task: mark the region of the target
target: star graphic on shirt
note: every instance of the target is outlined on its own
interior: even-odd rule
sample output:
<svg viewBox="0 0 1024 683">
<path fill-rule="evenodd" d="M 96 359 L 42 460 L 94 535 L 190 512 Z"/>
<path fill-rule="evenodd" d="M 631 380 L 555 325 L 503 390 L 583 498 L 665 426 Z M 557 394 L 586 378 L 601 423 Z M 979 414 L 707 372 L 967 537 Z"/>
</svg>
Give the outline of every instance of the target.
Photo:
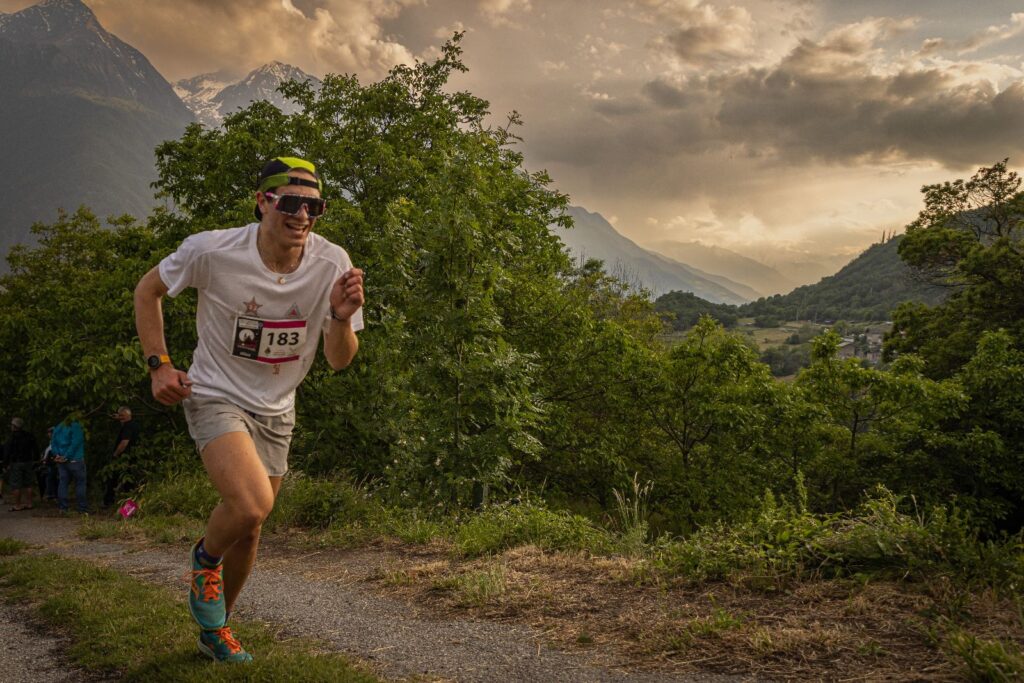
<svg viewBox="0 0 1024 683">
<path fill-rule="evenodd" d="M 246 308 L 246 314 L 258 314 L 258 309 L 262 307 L 262 304 L 257 303 L 254 296 L 249 302 L 243 302 Z"/>
</svg>

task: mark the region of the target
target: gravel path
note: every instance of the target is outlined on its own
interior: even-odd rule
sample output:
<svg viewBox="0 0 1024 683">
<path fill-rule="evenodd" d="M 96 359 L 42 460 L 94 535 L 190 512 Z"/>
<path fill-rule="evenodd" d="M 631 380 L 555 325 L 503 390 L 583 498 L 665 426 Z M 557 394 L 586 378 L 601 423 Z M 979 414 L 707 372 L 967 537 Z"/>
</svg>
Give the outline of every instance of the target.
<svg viewBox="0 0 1024 683">
<path fill-rule="evenodd" d="M 671 681 L 731 681 L 743 679 L 710 675 L 677 676 L 613 670 L 592 665 L 579 655 L 550 650 L 540 632 L 525 626 L 466 620 L 439 620 L 396 600 L 372 594 L 335 565 L 335 578 L 313 578 L 285 570 L 296 566 L 295 560 L 270 551 L 256 566 L 240 600 L 238 614 L 241 619 L 255 619 L 278 625 L 284 637 L 300 636 L 317 638 L 338 650 L 370 663 L 387 678 L 423 677 L 436 681 L 480 682 L 507 681 L 660 683 Z M 114 564 L 130 575 L 156 583 L 180 588 L 184 598 L 187 547 L 175 552 L 161 549 L 135 549 L 112 543 L 83 541 L 75 535 L 75 520 L 0 511 L 0 535 L 20 539 L 63 555 L 88 558 L 107 564 Z"/>
<path fill-rule="evenodd" d="M 0 677 L 4 683 L 76 683 L 87 680 L 98 680 L 70 664 L 63 652 L 69 643 L 68 639 L 42 630 L 25 611 L 0 602 Z"/>
</svg>

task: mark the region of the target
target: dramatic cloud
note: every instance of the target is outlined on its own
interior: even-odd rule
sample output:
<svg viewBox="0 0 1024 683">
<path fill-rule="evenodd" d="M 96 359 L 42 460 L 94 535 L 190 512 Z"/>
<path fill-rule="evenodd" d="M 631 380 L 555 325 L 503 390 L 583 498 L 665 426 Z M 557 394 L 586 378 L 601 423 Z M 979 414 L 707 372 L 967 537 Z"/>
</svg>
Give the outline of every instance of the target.
<svg viewBox="0 0 1024 683">
<path fill-rule="evenodd" d="M 879 42 L 912 26 L 908 21 L 872 20 L 836 29 L 817 41 L 803 40 L 775 66 L 731 70 L 679 85 L 661 78 L 648 83 L 644 91 L 658 107 L 685 111 L 717 102 L 715 134 L 721 143 L 741 146 L 751 156 L 772 158 L 781 163 L 796 163 L 814 159 L 836 162 L 882 163 L 893 160 L 937 161 L 957 170 L 1024 152 L 1024 141 L 1018 133 L 1024 128 L 1024 73 L 1016 72 L 1016 80 L 999 90 L 987 77 L 968 78 L 965 68 L 900 66 L 880 54 Z"/>
<path fill-rule="evenodd" d="M 1007 40 L 1024 33 L 1024 13 L 1013 13 L 1009 24 L 988 27 L 962 40 L 953 40 L 941 38 L 931 38 L 925 41 L 920 52 L 925 55 L 949 51 L 962 55 L 974 52 L 981 49 Z"/>
<path fill-rule="evenodd" d="M 530 0 L 479 0 L 479 11 L 492 25 L 520 27 L 518 19 L 519 15 L 527 13 L 532 9 Z"/>
<path fill-rule="evenodd" d="M 316 75 L 332 72 L 353 72 L 370 77 L 380 76 L 397 63 L 411 63 L 414 57 L 407 48 L 383 32 L 380 24 L 417 0 L 220 0 L 216 2 L 201 0 L 89 0 L 89 4 L 106 28 L 128 42 L 140 47 L 170 80 L 227 67 L 242 72 L 274 60 L 290 63 Z"/>
<path fill-rule="evenodd" d="M 755 47 L 754 19 L 747 10 L 741 7 L 717 8 L 711 4 L 673 0 L 645 0 L 645 4 L 655 9 L 662 19 L 675 28 L 668 33 L 655 39 L 652 44 L 657 48 L 666 49 L 683 63 L 689 65 L 701 65 L 713 62 L 737 60 L 750 57 Z"/>
</svg>

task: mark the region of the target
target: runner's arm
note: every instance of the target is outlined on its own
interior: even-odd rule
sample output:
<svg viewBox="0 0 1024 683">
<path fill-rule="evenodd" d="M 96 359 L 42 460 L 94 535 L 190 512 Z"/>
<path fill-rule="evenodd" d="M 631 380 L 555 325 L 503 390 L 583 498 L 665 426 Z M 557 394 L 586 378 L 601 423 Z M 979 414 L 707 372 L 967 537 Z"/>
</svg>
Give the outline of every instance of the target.
<svg viewBox="0 0 1024 683">
<path fill-rule="evenodd" d="M 357 268 L 352 268 L 340 276 L 332 287 L 329 297 L 329 301 L 332 311 L 332 317 L 329 326 L 325 332 L 324 353 L 333 370 L 340 370 L 348 366 L 358 351 L 359 345 L 357 337 L 351 323 L 351 318 L 364 304 L 363 271 Z"/>
<path fill-rule="evenodd" d="M 332 319 L 329 327 L 326 332 L 324 343 L 324 354 L 332 369 L 337 370 L 343 369 L 349 365 L 356 354 L 359 346 L 358 338 L 352 328 L 350 320 L 340 321 L 336 319 Z"/>
<path fill-rule="evenodd" d="M 159 267 L 154 267 L 142 277 L 135 290 L 134 297 L 136 326 L 144 357 L 155 355 L 168 355 L 164 333 L 164 327 L 161 301 L 168 291 L 159 274 Z M 190 396 L 191 384 L 186 373 L 174 368 L 172 363 L 166 363 L 151 371 L 153 396 L 164 405 L 173 405 Z"/>
</svg>

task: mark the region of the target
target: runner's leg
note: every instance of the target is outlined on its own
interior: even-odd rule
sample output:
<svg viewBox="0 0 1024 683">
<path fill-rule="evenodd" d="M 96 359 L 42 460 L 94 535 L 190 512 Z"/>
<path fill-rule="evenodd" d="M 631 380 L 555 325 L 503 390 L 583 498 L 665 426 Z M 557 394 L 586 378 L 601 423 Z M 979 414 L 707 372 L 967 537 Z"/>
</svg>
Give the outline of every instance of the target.
<svg viewBox="0 0 1024 683">
<path fill-rule="evenodd" d="M 235 543 L 257 531 L 273 506 L 275 492 L 250 435 L 243 432 L 229 432 L 216 438 L 205 447 L 201 456 L 211 481 L 220 494 L 222 500 L 212 512 L 207 525 L 204 543 L 206 551 L 213 556 L 224 556 Z"/>
<path fill-rule="evenodd" d="M 225 608 L 228 613 L 232 612 L 236 601 L 254 565 L 257 553 L 261 531 L 260 525 L 246 536 L 239 539 L 225 552 L 223 562 L 223 573 Z M 282 477 L 268 477 L 275 500 L 280 488 Z"/>
</svg>

